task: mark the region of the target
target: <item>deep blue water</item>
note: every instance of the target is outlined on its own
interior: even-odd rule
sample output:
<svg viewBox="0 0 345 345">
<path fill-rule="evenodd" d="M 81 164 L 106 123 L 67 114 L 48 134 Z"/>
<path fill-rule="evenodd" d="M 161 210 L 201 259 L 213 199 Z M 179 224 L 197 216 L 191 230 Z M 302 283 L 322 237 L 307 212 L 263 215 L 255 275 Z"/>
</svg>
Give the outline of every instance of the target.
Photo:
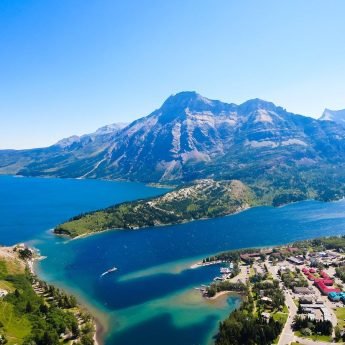
<svg viewBox="0 0 345 345">
<path fill-rule="evenodd" d="M 152 196 L 165 192 L 165 189 L 159 189 L 151 188 L 139 183 L 115 182 L 95 180 L 57 179 L 31 178 L 21 178 L 9 176 L 0 176 L 0 243 L 5 244 L 13 244 L 19 241 L 26 241 L 31 239 L 52 228 L 59 223 L 75 215 L 80 213 L 105 207 L 110 205 L 128 200 Z"/>
<path fill-rule="evenodd" d="M 110 326 L 106 344 L 170 344 L 189 345 L 194 344 L 207 345 L 216 330 L 217 325 L 239 302 L 238 298 L 231 297 L 215 303 L 204 301 L 193 287 L 206 283 L 218 272 L 217 266 L 194 270 L 188 269 L 194 261 L 208 254 L 235 248 L 279 244 L 301 239 L 336 234 L 345 234 L 345 201 L 326 203 L 311 201 L 298 203 L 279 208 L 265 207 L 255 208 L 232 216 L 180 225 L 134 231 L 111 231 L 81 239 L 69 241 L 54 237 L 47 230 L 72 215 L 84 211 L 105 206 L 112 203 L 156 194 L 164 191 L 137 184 L 98 181 L 30 179 L 24 178 L 0 177 L 0 190 L 2 194 L 0 204 L 0 242 L 8 244 L 30 239 L 48 258 L 39 264 L 39 273 L 44 279 L 67 288 L 109 317 Z M 120 268 L 117 272 L 100 278 L 102 272 L 113 266 Z"/>
</svg>

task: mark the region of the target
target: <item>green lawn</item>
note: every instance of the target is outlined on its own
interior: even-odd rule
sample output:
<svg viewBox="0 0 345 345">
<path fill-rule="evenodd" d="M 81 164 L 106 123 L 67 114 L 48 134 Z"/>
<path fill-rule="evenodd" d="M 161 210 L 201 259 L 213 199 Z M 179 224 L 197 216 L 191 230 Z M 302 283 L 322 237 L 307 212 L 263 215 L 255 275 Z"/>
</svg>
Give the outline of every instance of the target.
<svg viewBox="0 0 345 345">
<path fill-rule="evenodd" d="M 285 323 L 288 317 L 288 314 L 280 312 L 275 312 L 277 313 L 272 314 L 272 316 L 275 321 L 280 321 L 282 324 L 286 324 Z"/>
<path fill-rule="evenodd" d="M 335 312 L 336 315 L 338 320 L 338 325 L 341 330 L 344 328 L 345 324 L 345 307 L 340 307 L 336 309 Z"/>
<path fill-rule="evenodd" d="M 0 280 L 0 289 L 4 289 L 10 292 L 14 291 L 13 284 L 9 282 L 2 280 Z"/>
<path fill-rule="evenodd" d="M 285 304 L 282 311 L 282 313 L 284 313 L 289 314 L 289 310 L 287 306 Z"/>
<path fill-rule="evenodd" d="M 273 319 L 282 323 L 284 328 L 284 326 L 288 318 L 288 310 L 286 306 L 284 306 L 283 312 L 276 312 L 272 314 Z M 280 334 L 274 341 L 273 343 L 276 344 L 278 343 L 280 336 Z M 285 313 L 285 309 L 286 307 L 286 311 Z"/>
<path fill-rule="evenodd" d="M 27 318 L 23 316 L 18 318 L 13 311 L 13 306 L 10 304 L 0 300 L 0 320 L 3 325 L 3 329 L 6 333 L 8 341 L 7 345 L 12 345 L 17 344 L 19 345 L 23 343 L 23 339 L 30 333 L 30 323 Z"/>
<path fill-rule="evenodd" d="M 313 335 L 309 337 L 302 335 L 300 331 L 296 331 L 295 334 L 297 336 L 302 338 L 309 339 L 316 341 L 332 342 L 333 340 L 334 339 L 330 336 L 324 335 Z"/>
</svg>

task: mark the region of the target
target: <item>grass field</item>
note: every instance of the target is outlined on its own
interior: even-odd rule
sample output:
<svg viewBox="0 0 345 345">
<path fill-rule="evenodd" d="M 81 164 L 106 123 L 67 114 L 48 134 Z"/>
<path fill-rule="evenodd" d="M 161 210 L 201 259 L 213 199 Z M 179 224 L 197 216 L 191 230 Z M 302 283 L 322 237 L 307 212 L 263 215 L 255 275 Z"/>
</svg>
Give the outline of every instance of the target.
<svg viewBox="0 0 345 345">
<path fill-rule="evenodd" d="M 20 317 L 16 317 L 12 305 L 0 300 L 0 321 L 3 326 L 0 330 L 5 330 L 8 341 L 7 345 L 12 345 L 17 344 L 19 345 L 23 343 L 23 339 L 30 333 L 30 323 L 25 316 Z"/>
<path fill-rule="evenodd" d="M 283 324 L 285 324 L 286 321 L 288 317 L 288 314 L 286 313 L 281 312 L 277 312 L 272 315 L 272 316 L 275 321 L 279 321 Z"/>
<path fill-rule="evenodd" d="M 7 292 L 12 292 L 14 290 L 13 285 L 12 283 L 2 280 L 0 280 L 0 289 L 3 289 L 9 291 Z"/>
<path fill-rule="evenodd" d="M 303 338 L 308 339 L 315 341 L 326 342 L 332 342 L 332 340 L 333 340 L 331 336 L 323 335 L 313 335 L 309 337 L 303 336 L 300 331 L 297 331 L 295 332 L 296 336 Z"/>
<path fill-rule="evenodd" d="M 338 320 L 338 325 L 341 331 L 344 328 L 345 324 L 345 307 L 340 307 L 336 309 L 335 312 L 336 315 Z"/>
<path fill-rule="evenodd" d="M 13 309 L 13 305 L 0 298 L 0 332 L 5 333 L 8 341 L 7 345 L 22 344 L 25 337 L 29 335 L 31 330 L 31 325 L 26 316 L 17 316 Z M 5 280 L 6 275 L 15 275 L 24 273 L 24 265 L 15 256 L 5 256 L 6 252 L 5 248 L 1 248 L 4 252 L 1 257 L 0 266 L 0 288 L 10 292 L 14 292 L 14 286 L 12 282 Z"/>
</svg>

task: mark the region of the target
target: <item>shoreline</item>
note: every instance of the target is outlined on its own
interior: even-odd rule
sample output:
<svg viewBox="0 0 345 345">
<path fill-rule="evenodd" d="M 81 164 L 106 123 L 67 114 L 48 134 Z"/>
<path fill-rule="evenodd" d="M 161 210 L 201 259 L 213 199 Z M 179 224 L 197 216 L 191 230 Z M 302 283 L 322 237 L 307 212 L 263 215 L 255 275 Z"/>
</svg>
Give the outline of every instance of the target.
<svg viewBox="0 0 345 345">
<path fill-rule="evenodd" d="M 70 240 L 74 240 L 88 237 L 93 235 L 111 231 L 138 231 L 148 229 L 167 227 L 186 224 L 199 221 L 205 221 L 225 217 L 232 216 L 246 211 L 256 207 L 261 207 L 256 205 L 251 206 L 247 206 L 235 211 L 235 212 L 217 216 L 215 217 L 203 217 L 198 219 L 184 220 L 180 222 L 174 223 L 158 224 L 149 226 L 149 225 L 136 228 L 109 228 L 102 230 L 93 232 L 89 232 L 78 235 L 73 237 L 68 234 L 64 233 L 58 234 L 60 233 L 55 233 L 55 228 L 51 231 L 53 235 Z"/>
<path fill-rule="evenodd" d="M 72 292 L 71 294 L 77 298 L 78 304 L 78 309 L 87 311 L 91 315 L 94 328 L 94 332 L 93 337 L 94 345 L 104 345 L 104 341 L 106 333 L 107 327 L 105 320 L 101 320 L 102 318 L 95 312 L 95 308 L 92 307 L 85 302 L 83 300 L 78 294 Z M 35 247 L 27 247 L 35 253 L 32 259 L 26 260 L 26 264 L 29 269 L 31 274 L 41 279 L 40 276 L 35 268 L 35 266 L 38 262 L 47 258 L 47 256 L 41 256 Z M 62 291 L 63 290 L 69 293 L 67 288 L 62 287 Z M 46 282 L 44 279 L 41 280 Z M 55 284 L 51 284 L 55 286 Z"/>
<path fill-rule="evenodd" d="M 221 292 L 217 292 L 214 296 L 210 297 L 204 296 L 205 299 L 211 301 L 215 300 L 222 296 L 227 295 L 233 294 L 235 295 L 234 291 L 219 291 Z"/>
<path fill-rule="evenodd" d="M 105 330 L 104 330 L 103 326 L 99 320 L 92 315 L 92 316 L 94 319 L 95 332 L 93 336 L 93 340 L 95 345 L 103 345 L 104 343 Z"/>
</svg>

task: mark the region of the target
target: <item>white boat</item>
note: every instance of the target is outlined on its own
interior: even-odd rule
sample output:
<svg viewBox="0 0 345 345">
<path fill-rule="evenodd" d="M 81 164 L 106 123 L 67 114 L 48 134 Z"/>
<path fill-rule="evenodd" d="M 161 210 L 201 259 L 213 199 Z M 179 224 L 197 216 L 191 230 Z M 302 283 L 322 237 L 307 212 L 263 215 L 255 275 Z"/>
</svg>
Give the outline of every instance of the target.
<svg viewBox="0 0 345 345">
<path fill-rule="evenodd" d="M 110 269 L 101 274 L 100 278 L 101 277 L 102 277 L 108 274 L 116 271 L 117 269 L 118 268 L 114 267 Z"/>
</svg>

